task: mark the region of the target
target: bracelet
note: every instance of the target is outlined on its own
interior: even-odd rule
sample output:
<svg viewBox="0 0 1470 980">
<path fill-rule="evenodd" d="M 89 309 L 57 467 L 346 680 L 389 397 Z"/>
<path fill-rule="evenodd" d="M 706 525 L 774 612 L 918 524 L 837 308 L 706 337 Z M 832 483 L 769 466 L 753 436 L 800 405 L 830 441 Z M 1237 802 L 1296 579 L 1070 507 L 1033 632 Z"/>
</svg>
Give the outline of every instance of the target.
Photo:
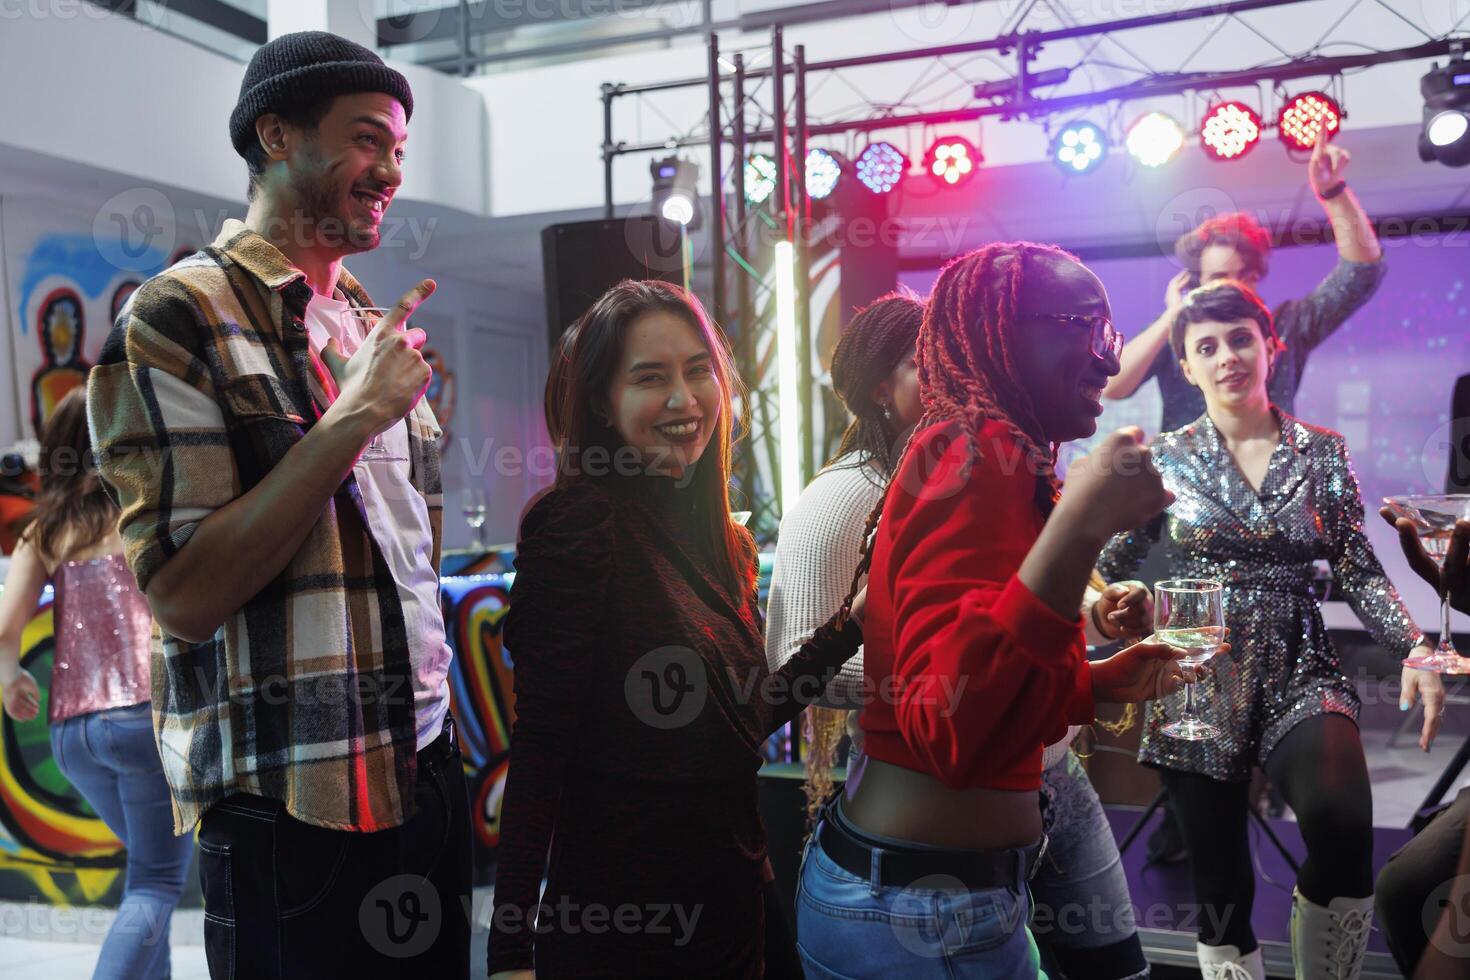
<svg viewBox="0 0 1470 980">
<path fill-rule="evenodd" d="M 1340 180 L 1339 182 L 1326 190 L 1319 195 L 1320 199 L 1324 201 L 1332 199 L 1341 195 L 1347 188 L 1347 184 L 1345 180 Z"/>
</svg>

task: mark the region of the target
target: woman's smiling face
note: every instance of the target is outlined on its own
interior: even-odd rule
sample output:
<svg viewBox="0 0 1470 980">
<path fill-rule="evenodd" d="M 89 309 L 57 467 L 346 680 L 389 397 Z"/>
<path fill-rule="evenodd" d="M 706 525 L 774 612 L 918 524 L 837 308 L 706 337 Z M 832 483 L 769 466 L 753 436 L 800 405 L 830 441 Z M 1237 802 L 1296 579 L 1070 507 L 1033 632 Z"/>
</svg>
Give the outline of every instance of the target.
<svg viewBox="0 0 1470 980">
<path fill-rule="evenodd" d="M 626 329 L 620 361 L 608 391 L 608 421 L 626 445 L 638 451 L 645 463 L 655 471 L 678 478 L 701 457 L 718 428 L 724 395 L 716 374 L 712 355 L 695 325 L 672 313 L 654 310 L 639 317 Z"/>
</svg>

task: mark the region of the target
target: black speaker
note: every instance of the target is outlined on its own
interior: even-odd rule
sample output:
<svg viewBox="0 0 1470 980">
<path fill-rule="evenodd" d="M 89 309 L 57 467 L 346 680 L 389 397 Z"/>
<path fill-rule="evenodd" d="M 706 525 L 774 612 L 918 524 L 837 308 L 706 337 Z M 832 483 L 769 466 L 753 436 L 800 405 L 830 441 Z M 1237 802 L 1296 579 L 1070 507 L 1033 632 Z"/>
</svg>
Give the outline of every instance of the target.
<svg viewBox="0 0 1470 980">
<path fill-rule="evenodd" d="M 608 289 L 624 279 L 656 279 L 678 284 L 683 282 L 682 252 L 678 228 L 649 214 L 623 218 L 563 223 L 549 226 L 542 230 L 543 263 L 549 342 L 554 347 L 563 332 Z"/>
</svg>

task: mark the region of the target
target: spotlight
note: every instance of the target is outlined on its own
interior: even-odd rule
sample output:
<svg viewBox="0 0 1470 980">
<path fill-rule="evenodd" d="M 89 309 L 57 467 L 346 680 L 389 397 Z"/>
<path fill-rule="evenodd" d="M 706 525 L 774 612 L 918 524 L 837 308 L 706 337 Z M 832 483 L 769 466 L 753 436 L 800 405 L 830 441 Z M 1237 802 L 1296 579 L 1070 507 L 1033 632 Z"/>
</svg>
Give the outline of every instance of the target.
<svg viewBox="0 0 1470 980">
<path fill-rule="evenodd" d="M 1325 127 L 1331 140 L 1339 129 L 1342 112 L 1337 103 L 1329 96 L 1321 92 L 1308 92 L 1297 95 L 1284 104 L 1278 116 L 1278 136 L 1290 148 L 1303 151 L 1311 151 L 1316 143 L 1319 130 Z"/>
<path fill-rule="evenodd" d="M 1129 153 L 1144 166 L 1159 167 L 1171 160 L 1183 145 L 1185 140 L 1183 130 L 1179 123 L 1165 113 L 1155 111 L 1144 114 L 1130 126 L 1126 135 L 1125 144 Z"/>
<path fill-rule="evenodd" d="M 1064 172 L 1077 174 L 1090 173 L 1102 162 L 1107 150 L 1107 142 L 1101 130 L 1092 123 L 1083 121 L 1066 125 L 1052 141 L 1051 152 L 1053 160 Z"/>
<path fill-rule="evenodd" d="M 1216 160 L 1229 160 L 1239 158 L 1256 146 L 1261 134 L 1260 117 L 1248 106 L 1236 100 L 1215 105 L 1206 114 L 1200 128 L 1200 138 L 1207 153 Z"/>
<path fill-rule="evenodd" d="M 653 210 L 666 221 L 692 228 L 697 227 L 698 209 L 696 200 L 699 170 L 697 164 L 671 157 L 651 163 L 650 170 L 653 180 Z"/>
<path fill-rule="evenodd" d="M 763 204 L 775 190 L 776 168 L 775 160 L 771 156 L 764 154 L 752 154 L 746 158 L 744 165 L 745 195 L 748 203 L 755 205 Z"/>
<path fill-rule="evenodd" d="M 876 142 L 866 147 L 858 158 L 855 168 L 858 179 L 875 194 L 889 193 L 901 181 L 908 167 L 908 161 L 896 147 L 887 142 Z"/>
<path fill-rule="evenodd" d="M 807 153 L 805 164 L 805 186 L 808 197 L 813 200 L 821 200 L 829 197 L 837 185 L 842 173 L 842 165 L 836 155 L 824 149 L 812 148 Z"/>
<path fill-rule="evenodd" d="M 978 165 L 983 159 L 978 149 L 962 137 L 955 136 L 938 139 L 926 152 L 925 170 L 940 186 L 951 187 L 957 186 L 972 177 Z"/>
<path fill-rule="evenodd" d="M 1444 165 L 1459 167 L 1470 163 L 1470 60 L 1462 57 L 1441 67 L 1436 65 L 1421 79 L 1420 86 L 1425 100 L 1423 129 L 1418 142 L 1419 157 L 1425 161 L 1437 160 Z"/>
</svg>

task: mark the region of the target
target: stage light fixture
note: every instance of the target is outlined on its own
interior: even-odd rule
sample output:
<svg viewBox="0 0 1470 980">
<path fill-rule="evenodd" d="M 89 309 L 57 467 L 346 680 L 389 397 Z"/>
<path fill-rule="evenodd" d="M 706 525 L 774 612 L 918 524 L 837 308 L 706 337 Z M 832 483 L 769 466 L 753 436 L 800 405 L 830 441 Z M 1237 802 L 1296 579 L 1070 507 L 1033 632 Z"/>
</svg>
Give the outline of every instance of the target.
<svg viewBox="0 0 1470 980">
<path fill-rule="evenodd" d="M 826 149 L 812 148 L 807 153 L 805 164 L 805 186 L 808 197 L 813 200 L 821 200 L 830 196 L 835 189 L 842 174 L 842 164 L 836 155 Z"/>
<path fill-rule="evenodd" d="M 1139 163 L 1149 167 L 1159 167 L 1173 158 L 1185 142 L 1184 131 L 1178 122 L 1164 112 L 1151 111 L 1142 116 L 1129 127 L 1125 140 L 1126 149 Z"/>
<path fill-rule="evenodd" d="M 1329 140 L 1335 136 L 1340 127 L 1342 111 L 1334 99 L 1322 92 L 1306 92 L 1293 97 L 1283 105 L 1278 115 L 1278 136 L 1290 148 L 1302 151 L 1311 151 L 1316 143 L 1319 130 L 1325 126 Z"/>
<path fill-rule="evenodd" d="M 1470 60 L 1462 57 L 1449 62 L 1443 67 L 1436 65 L 1421 79 L 1420 86 L 1425 100 L 1423 129 L 1418 142 L 1419 157 L 1426 162 L 1436 160 L 1445 165 L 1459 167 L 1470 163 Z"/>
<path fill-rule="evenodd" d="M 697 226 L 698 208 L 696 201 L 699 169 L 697 164 L 674 157 L 670 157 L 650 163 L 650 170 L 653 180 L 653 211 L 669 222 L 688 227 Z"/>
<path fill-rule="evenodd" d="M 1107 141 L 1101 130 L 1092 123 L 1083 121 L 1065 125 L 1052 141 L 1051 154 L 1054 162 L 1066 173 L 1077 174 L 1091 173 L 1100 164 L 1106 155 Z"/>
<path fill-rule="evenodd" d="M 903 178 L 907 170 L 908 162 L 904 155 L 891 143 L 879 141 L 868 145 L 859 156 L 855 165 L 856 174 L 860 182 L 875 194 L 883 194 L 892 191 Z"/>
<path fill-rule="evenodd" d="M 930 177 L 942 186 L 949 187 L 958 186 L 972 177 L 983 158 L 978 149 L 966 139 L 956 136 L 937 139 L 925 154 L 925 169 Z"/>
<path fill-rule="evenodd" d="M 1200 128 L 1200 139 L 1207 153 L 1217 160 L 1230 160 L 1239 158 L 1251 150 L 1259 141 L 1261 133 L 1261 120 L 1255 111 L 1243 103 L 1236 101 L 1230 101 L 1213 106 L 1205 115 Z"/>
<path fill-rule="evenodd" d="M 746 158 L 744 165 L 745 193 L 747 202 L 753 205 L 759 205 L 765 202 L 775 190 L 776 162 L 772 157 L 766 154 L 752 154 Z"/>
</svg>

